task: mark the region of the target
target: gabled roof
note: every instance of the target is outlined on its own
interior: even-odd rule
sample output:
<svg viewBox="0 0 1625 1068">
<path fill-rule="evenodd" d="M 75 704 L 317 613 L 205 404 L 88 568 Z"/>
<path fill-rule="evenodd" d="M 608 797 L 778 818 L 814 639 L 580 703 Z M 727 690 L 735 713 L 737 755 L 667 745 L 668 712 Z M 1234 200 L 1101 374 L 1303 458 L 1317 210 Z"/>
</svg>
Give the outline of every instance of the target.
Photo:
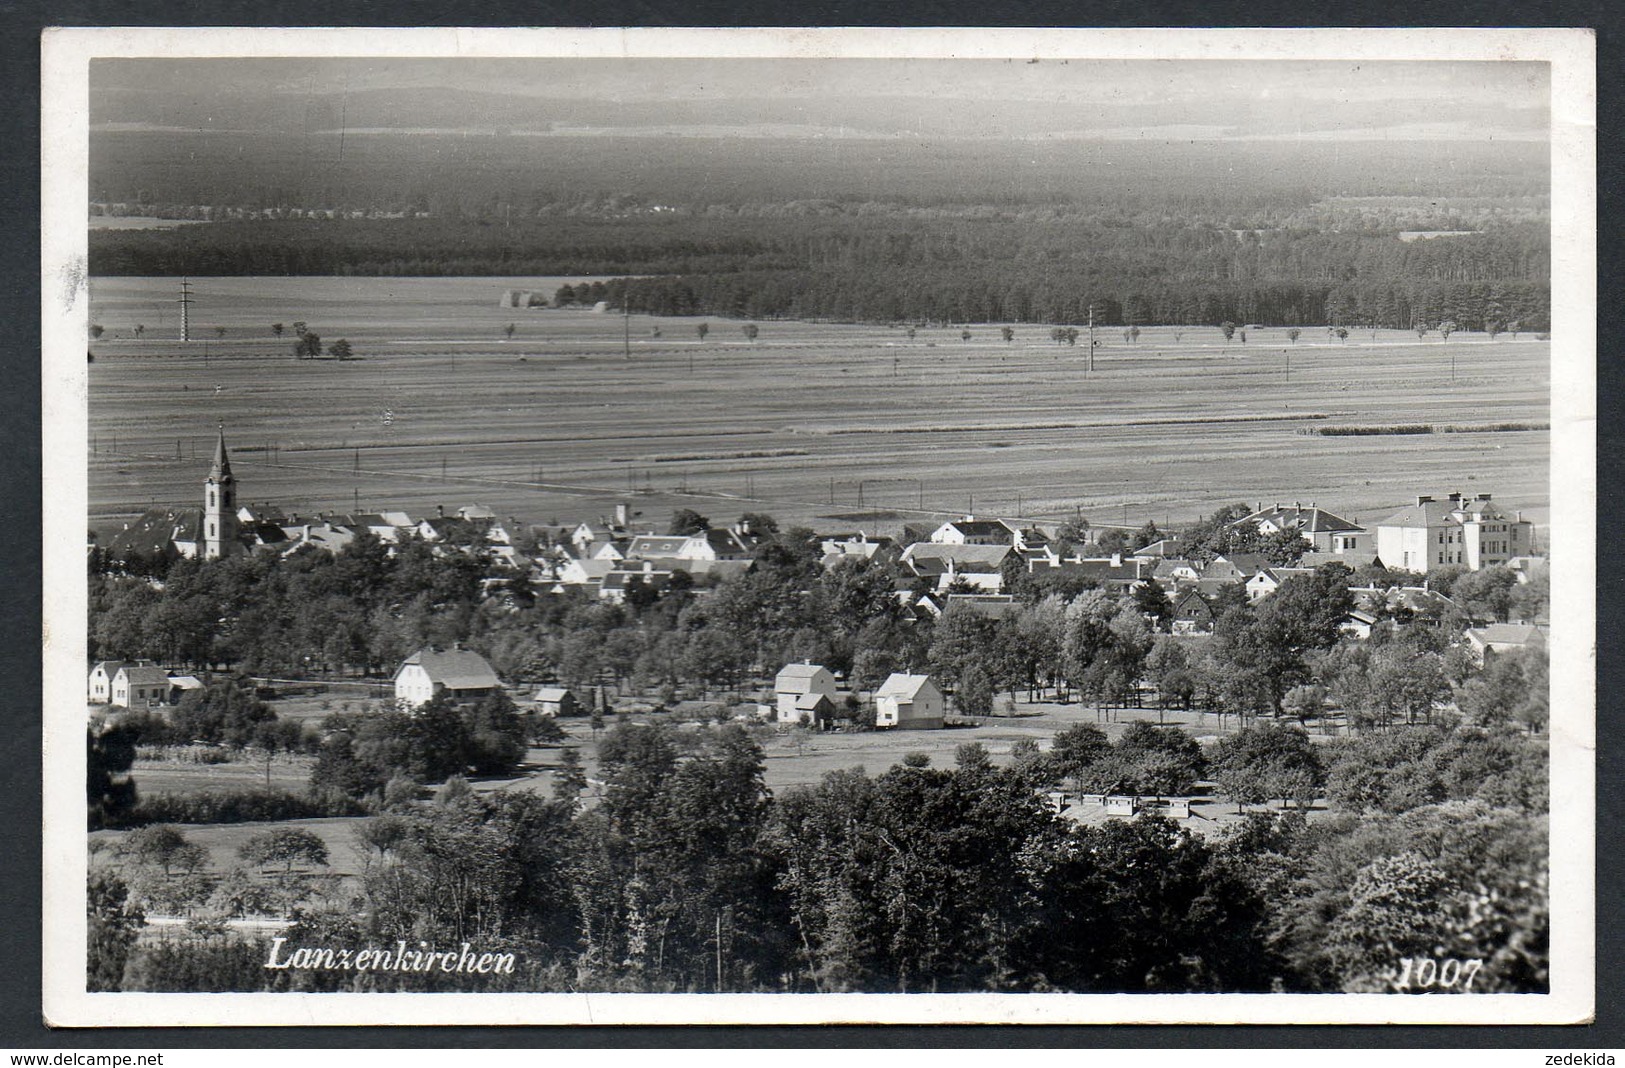
<svg viewBox="0 0 1625 1068">
<path fill-rule="evenodd" d="M 105 660 L 93 664 L 90 674 L 100 670 L 111 679 L 119 670 L 134 662 L 121 660 Z"/>
<path fill-rule="evenodd" d="M 1216 556 L 1211 566 L 1227 563 L 1237 572 L 1248 578 L 1260 571 L 1274 566 L 1265 555 L 1258 553 L 1235 553 Z M 1222 568 L 1217 571 L 1218 575 L 1223 573 Z M 1202 574 L 1207 576 L 1207 569 Z"/>
<path fill-rule="evenodd" d="M 1002 520 L 961 519 L 949 521 L 943 525 L 952 527 L 967 537 L 1013 537 L 1017 532 Z"/>
<path fill-rule="evenodd" d="M 545 686 L 538 689 L 534 695 L 534 700 L 540 702 L 560 702 L 567 696 L 572 696 L 571 691 L 565 687 L 553 686 Z"/>
<path fill-rule="evenodd" d="M 820 693 L 806 693 L 795 697 L 794 706 L 797 710 L 810 711 L 816 711 L 820 705 L 833 705 L 828 695 Z"/>
<path fill-rule="evenodd" d="M 903 559 L 921 575 L 934 576 L 947 570 L 951 561 L 955 571 L 997 571 L 1002 563 L 1014 550 L 1010 545 L 958 545 L 923 542 L 912 544 L 904 550 Z"/>
<path fill-rule="evenodd" d="M 932 683 L 930 675 L 917 675 L 898 673 L 892 673 L 875 693 L 876 698 L 886 697 L 906 701 L 914 699 L 923 687 Z"/>
<path fill-rule="evenodd" d="M 1235 522 L 1231 526 L 1246 524 L 1257 525 L 1267 521 L 1278 528 L 1291 529 L 1312 533 L 1324 533 L 1363 530 L 1359 525 L 1315 506 L 1287 505 L 1277 504 L 1270 508 L 1263 509 Z"/>
<path fill-rule="evenodd" d="M 198 508 L 185 509 L 151 509 L 112 536 L 108 542 L 109 549 L 116 554 L 138 553 L 143 555 L 160 554 L 170 550 L 174 542 L 196 542 L 200 540 L 202 527 L 202 510 Z"/>
<path fill-rule="evenodd" d="M 627 556 L 644 558 L 677 557 L 689 542 L 689 536 L 638 535 L 633 537 L 624 550 Z"/>
<path fill-rule="evenodd" d="M 475 651 L 459 649 L 443 651 L 426 646 L 403 660 L 402 669 L 413 664 L 421 667 L 433 683 L 452 689 L 497 688 L 500 681 L 486 660 Z"/>
<path fill-rule="evenodd" d="M 165 669 L 152 666 L 140 666 L 127 664 L 119 669 L 118 675 L 123 675 L 129 685 L 144 685 L 148 686 L 166 684 L 170 681 Z"/>
<path fill-rule="evenodd" d="M 811 683 L 820 672 L 828 674 L 827 669 L 820 665 L 801 663 L 786 664 L 775 677 L 775 693 L 805 693 L 810 692 Z"/>
<path fill-rule="evenodd" d="M 1471 628 L 1465 632 L 1469 640 L 1481 646 L 1508 645 L 1536 647 L 1543 647 L 1547 644 L 1546 627 L 1527 624 L 1511 624 L 1497 623 L 1481 628 Z"/>
<path fill-rule="evenodd" d="M 1155 570 L 1151 562 L 1128 558 L 1120 558 L 1115 562 L 1109 558 L 1082 559 L 1064 560 L 1055 565 L 1056 569 L 1068 574 L 1077 575 L 1102 581 L 1133 581 L 1152 576 Z"/>
<path fill-rule="evenodd" d="M 1133 556 L 1175 558 L 1182 549 L 1180 538 L 1176 535 L 1171 535 L 1134 551 Z"/>
<path fill-rule="evenodd" d="M 1337 553 L 1317 551 L 1306 552 L 1299 560 L 1300 567 L 1315 568 L 1332 563 L 1341 563 L 1353 570 L 1381 562 L 1374 550 L 1368 550 L 1360 552 Z"/>
<path fill-rule="evenodd" d="M 1436 527 L 1450 522 L 1453 510 L 1451 503 L 1447 501 L 1426 501 L 1403 508 L 1379 522 L 1376 526 L 1425 527 Z"/>
</svg>

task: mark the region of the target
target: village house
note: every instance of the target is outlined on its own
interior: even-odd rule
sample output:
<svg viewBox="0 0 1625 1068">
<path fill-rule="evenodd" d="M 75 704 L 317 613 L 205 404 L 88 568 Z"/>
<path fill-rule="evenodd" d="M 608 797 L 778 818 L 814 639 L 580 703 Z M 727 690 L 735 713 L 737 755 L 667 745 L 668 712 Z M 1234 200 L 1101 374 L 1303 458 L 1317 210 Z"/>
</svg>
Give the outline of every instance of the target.
<svg viewBox="0 0 1625 1068">
<path fill-rule="evenodd" d="M 1295 567 L 1267 567 L 1252 575 L 1245 583 L 1246 596 L 1249 603 L 1259 601 L 1273 593 L 1291 577 L 1314 574 L 1313 568 Z"/>
<path fill-rule="evenodd" d="M 1185 547 L 1178 534 L 1174 534 L 1148 544 L 1135 551 L 1131 554 L 1137 558 L 1154 560 L 1180 558 L 1185 551 Z"/>
<path fill-rule="evenodd" d="M 551 717 L 567 717 L 582 714 L 583 710 L 572 691 L 567 688 L 559 686 L 542 686 L 536 692 L 533 698 L 537 712 L 541 715 Z"/>
<path fill-rule="evenodd" d="M 152 661 L 137 661 L 107 660 L 96 663 L 91 669 L 88 678 L 88 699 L 90 703 L 105 704 L 112 702 L 113 680 L 121 669 L 127 666 L 152 666 Z"/>
<path fill-rule="evenodd" d="M 1125 558 L 1120 554 L 1115 554 L 1109 558 L 1071 558 L 1049 565 L 1049 569 L 1071 576 L 1084 578 L 1106 589 L 1125 593 L 1154 575 L 1156 568 L 1151 562 L 1134 558 Z M 1045 570 L 1045 564 L 1030 563 L 1029 570 L 1035 573 Z"/>
<path fill-rule="evenodd" d="M 876 727 L 895 729 L 937 729 L 944 726 L 945 702 L 942 692 L 928 675 L 892 673 L 875 693 Z"/>
<path fill-rule="evenodd" d="M 1355 608 L 1348 613 L 1339 625 L 1339 632 L 1344 635 L 1361 640 L 1369 639 L 1373 628 L 1379 623 L 1378 617 L 1371 611 L 1361 608 Z"/>
<path fill-rule="evenodd" d="M 1291 505 L 1276 504 L 1269 508 L 1261 506 L 1252 514 L 1233 523 L 1233 527 L 1251 526 L 1264 536 L 1286 531 L 1297 533 L 1315 550 L 1334 554 L 1357 553 L 1368 550 L 1372 540 L 1370 532 L 1358 524 L 1319 508 L 1312 503 L 1306 506 L 1295 502 Z"/>
<path fill-rule="evenodd" d="M 957 581 L 989 593 L 1003 592 L 1002 564 L 1015 550 L 1009 545 L 938 543 L 915 543 L 903 550 L 902 561 L 921 577 L 931 580 L 938 589 L 947 589 Z"/>
<path fill-rule="evenodd" d="M 1388 566 L 1419 573 L 1449 565 L 1461 565 L 1477 571 L 1530 553 L 1534 527 L 1518 513 L 1510 517 L 1492 502 L 1490 493 L 1471 497 L 1453 492 L 1443 501 L 1427 496 L 1417 496 L 1416 503 L 1395 513 L 1377 524 L 1377 553 Z"/>
<path fill-rule="evenodd" d="M 803 702 L 804 697 L 825 697 L 829 702 L 832 710 L 838 692 L 835 677 L 826 667 L 809 663 L 791 663 L 780 670 L 775 679 L 775 720 L 781 723 L 798 723 L 803 714 L 812 711 L 816 702 Z"/>
<path fill-rule="evenodd" d="M 139 664 L 125 664 L 114 674 L 110 689 L 110 704 L 115 707 L 132 708 L 145 708 L 168 703 L 171 687 L 170 679 L 165 671 L 147 662 Z"/>
<path fill-rule="evenodd" d="M 1522 649 L 1545 649 L 1548 643 L 1548 628 L 1539 625 L 1495 623 L 1484 627 L 1466 629 L 1465 634 L 1466 644 L 1476 660 L 1482 663 L 1487 652 L 1499 653 Z"/>
<path fill-rule="evenodd" d="M 1170 626 L 1171 632 L 1175 634 L 1206 633 L 1212 631 L 1215 620 L 1215 613 L 1209 601 L 1193 588 L 1173 598 L 1173 608 Z"/>
<path fill-rule="evenodd" d="M 476 652 L 455 647 L 451 650 L 442 650 L 428 645 L 407 657 L 394 676 L 395 695 L 397 702 L 408 708 L 419 707 L 443 693 L 458 701 L 476 700 L 499 690 L 500 681 L 486 660 Z"/>
<path fill-rule="evenodd" d="M 967 516 L 962 519 L 945 522 L 931 534 L 930 541 L 935 544 L 952 545 L 978 545 L 1015 547 L 1019 537 L 1017 530 L 1001 520 L 977 519 L 973 516 Z"/>
<path fill-rule="evenodd" d="M 1273 566 L 1267 557 L 1258 553 L 1235 553 L 1215 556 L 1202 570 L 1199 577 L 1204 580 L 1214 580 L 1243 584 L 1259 572 Z"/>
<path fill-rule="evenodd" d="M 830 567 L 844 559 L 854 558 L 866 560 L 874 557 L 876 553 L 892 544 L 894 539 L 883 537 L 872 537 L 860 531 L 852 533 L 818 534 L 819 546 L 824 566 Z"/>
</svg>

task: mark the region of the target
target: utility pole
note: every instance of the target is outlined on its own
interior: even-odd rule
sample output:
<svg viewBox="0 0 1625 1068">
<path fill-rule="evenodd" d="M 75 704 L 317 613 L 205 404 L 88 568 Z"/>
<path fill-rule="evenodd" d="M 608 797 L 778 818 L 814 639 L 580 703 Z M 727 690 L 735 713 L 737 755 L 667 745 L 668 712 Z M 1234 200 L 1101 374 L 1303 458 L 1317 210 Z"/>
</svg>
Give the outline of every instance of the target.
<svg viewBox="0 0 1625 1068">
<path fill-rule="evenodd" d="M 1092 373 L 1094 366 L 1095 344 L 1096 346 L 1093 302 L 1091 301 L 1088 308 L 1089 349 L 1087 367 L 1088 372 Z"/>
<path fill-rule="evenodd" d="M 185 342 L 189 341 L 189 307 L 191 300 L 189 279 L 183 277 L 180 284 L 180 297 L 177 301 L 180 307 L 180 341 Z"/>
<path fill-rule="evenodd" d="M 623 306 L 623 342 L 624 358 L 630 361 L 630 313 L 628 287 L 623 280 L 622 300 Z"/>
</svg>

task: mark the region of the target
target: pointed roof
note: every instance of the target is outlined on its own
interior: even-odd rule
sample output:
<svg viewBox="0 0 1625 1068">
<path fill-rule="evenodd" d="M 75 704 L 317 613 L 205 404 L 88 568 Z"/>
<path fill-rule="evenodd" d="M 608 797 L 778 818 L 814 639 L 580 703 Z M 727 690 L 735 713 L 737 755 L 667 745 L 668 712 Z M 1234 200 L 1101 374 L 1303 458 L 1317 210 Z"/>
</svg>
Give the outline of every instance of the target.
<svg viewBox="0 0 1625 1068">
<path fill-rule="evenodd" d="M 209 476 L 210 481 L 220 482 L 227 481 L 232 479 L 228 453 L 223 433 L 223 424 L 220 423 L 216 449 Z"/>
</svg>

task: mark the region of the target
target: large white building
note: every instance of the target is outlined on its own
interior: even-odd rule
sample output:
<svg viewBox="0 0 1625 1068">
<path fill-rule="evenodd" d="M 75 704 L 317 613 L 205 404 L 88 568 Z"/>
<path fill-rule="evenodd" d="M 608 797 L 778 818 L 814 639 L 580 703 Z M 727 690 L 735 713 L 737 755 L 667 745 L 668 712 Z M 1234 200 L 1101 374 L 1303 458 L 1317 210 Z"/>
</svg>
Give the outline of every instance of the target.
<svg viewBox="0 0 1625 1068">
<path fill-rule="evenodd" d="M 1533 525 L 1518 514 L 1510 516 L 1492 503 L 1490 493 L 1471 497 L 1454 492 L 1441 501 L 1429 496 L 1418 496 L 1414 505 L 1400 510 L 1377 524 L 1377 555 L 1387 567 L 1421 573 L 1447 566 L 1462 566 L 1475 570 L 1506 563 L 1513 558 L 1530 554 Z"/>
</svg>

